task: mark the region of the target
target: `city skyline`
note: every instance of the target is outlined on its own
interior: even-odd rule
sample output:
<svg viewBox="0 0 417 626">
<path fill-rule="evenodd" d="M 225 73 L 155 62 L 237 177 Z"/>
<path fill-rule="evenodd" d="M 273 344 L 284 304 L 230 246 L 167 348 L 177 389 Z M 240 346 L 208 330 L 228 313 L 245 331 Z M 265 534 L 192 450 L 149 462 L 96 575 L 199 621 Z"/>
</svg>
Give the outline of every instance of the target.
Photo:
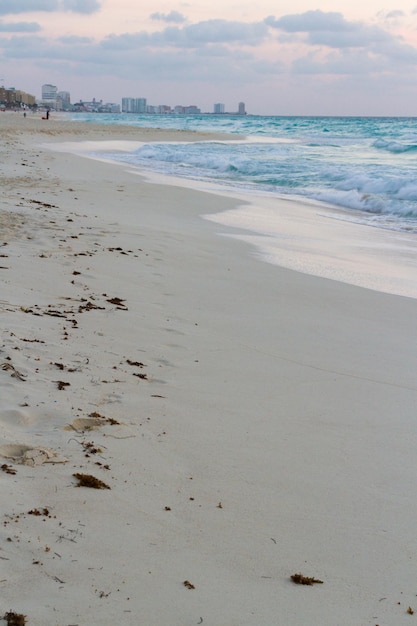
<svg viewBox="0 0 417 626">
<path fill-rule="evenodd" d="M 76 102 L 72 102 L 70 92 L 66 90 L 60 90 L 57 85 L 50 83 L 44 83 L 41 87 L 41 97 L 37 98 L 31 94 L 12 88 L 0 87 L 0 105 L 28 105 L 27 98 L 22 100 L 21 94 L 25 94 L 31 101 L 30 106 L 34 105 L 61 111 L 88 111 L 99 112 L 149 114 L 198 114 L 203 113 L 220 114 L 247 115 L 244 101 L 238 102 L 236 110 L 227 110 L 224 103 L 214 103 L 211 111 L 203 111 L 196 104 L 178 104 L 174 105 L 162 104 L 149 104 L 146 97 L 118 97 L 119 102 L 108 103 L 94 97 L 90 100 L 81 99 Z M 20 99 L 14 98 L 14 94 L 19 94 Z"/>
<path fill-rule="evenodd" d="M 171 101 L 196 102 L 203 111 L 211 110 L 213 102 L 246 102 L 248 110 L 255 114 L 300 115 L 415 115 L 417 99 L 417 0 L 397 0 L 384 7 L 376 0 L 360 5 L 342 0 L 297 0 L 296 6 L 289 1 L 260 0 L 255 4 L 245 0 L 239 3 L 198 0 L 192 5 L 168 3 L 164 0 L 139 4 L 134 0 L 3 0 L 0 4 L 0 76 L 7 85 L 20 86 L 37 95 L 38 85 L 50 81 L 54 84 L 65 84 L 76 102 L 87 92 L 99 94 L 107 102 L 115 101 L 114 94 L 146 93 L 150 102 L 163 102 L 169 93 Z"/>
</svg>

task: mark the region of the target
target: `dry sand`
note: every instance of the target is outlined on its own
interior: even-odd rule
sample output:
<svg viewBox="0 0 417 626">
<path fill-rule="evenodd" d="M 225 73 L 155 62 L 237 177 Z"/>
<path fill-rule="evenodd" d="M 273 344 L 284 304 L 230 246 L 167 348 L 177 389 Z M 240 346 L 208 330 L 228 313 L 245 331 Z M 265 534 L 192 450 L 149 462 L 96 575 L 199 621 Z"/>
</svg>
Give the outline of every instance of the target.
<svg viewBox="0 0 417 626">
<path fill-rule="evenodd" d="M 226 626 L 399 626 L 412 623 L 411 610 L 417 610 L 417 501 L 414 494 L 417 481 L 417 300 L 368 290 L 271 266 L 252 257 L 244 243 L 216 236 L 216 225 L 198 216 L 235 207 L 232 199 L 179 187 L 151 184 L 120 167 L 38 147 L 48 141 L 191 139 L 197 135 L 93 126 L 0 113 L 1 158 L 0 239 L 1 316 L 0 373 L 0 490 L 2 522 L 0 536 L 0 616 L 9 611 L 26 615 L 27 625 Z M 111 489 L 80 488 L 74 474 L 91 475 Z M 297 573 L 320 579 L 324 584 L 296 585 L 290 578 Z"/>
</svg>

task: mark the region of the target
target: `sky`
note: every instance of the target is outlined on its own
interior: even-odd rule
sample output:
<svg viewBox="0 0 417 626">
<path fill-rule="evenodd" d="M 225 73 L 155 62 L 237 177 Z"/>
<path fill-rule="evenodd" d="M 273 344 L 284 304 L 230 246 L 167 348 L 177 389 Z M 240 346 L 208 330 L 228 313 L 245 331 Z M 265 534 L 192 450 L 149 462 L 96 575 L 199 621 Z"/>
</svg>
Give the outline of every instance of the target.
<svg viewBox="0 0 417 626">
<path fill-rule="evenodd" d="M 417 0 L 291 0 L 144 0 L 0 0 L 0 85 L 26 91 L 40 98 L 42 84 L 50 83 L 71 94 L 71 102 L 93 99 L 121 103 L 122 97 L 146 98 L 148 104 L 195 105 L 211 113 L 215 102 L 223 102 L 227 111 L 236 111 L 240 101 L 245 102 L 248 113 L 264 115 L 358 115 L 417 116 Z"/>
</svg>

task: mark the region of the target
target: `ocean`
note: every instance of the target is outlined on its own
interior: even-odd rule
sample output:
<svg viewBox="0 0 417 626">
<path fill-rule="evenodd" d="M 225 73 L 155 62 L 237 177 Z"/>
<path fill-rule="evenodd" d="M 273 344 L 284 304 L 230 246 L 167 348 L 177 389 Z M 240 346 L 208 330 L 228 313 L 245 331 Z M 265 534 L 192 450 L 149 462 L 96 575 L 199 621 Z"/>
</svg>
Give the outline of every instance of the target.
<svg viewBox="0 0 417 626">
<path fill-rule="evenodd" d="M 339 272 L 324 271 L 313 264 L 287 262 L 279 248 L 280 228 L 280 204 L 273 199 L 299 200 L 310 209 L 312 221 L 320 214 L 318 207 L 331 210 L 331 217 L 345 224 L 344 232 L 338 231 L 339 238 L 357 238 L 357 234 L 347 230 L 347 224 L 369 227 L 361 233 L 372 249 L 381 245 L 389 251 L 390 263 L 395 263 L 392 246 L 406 254 L 408 281 L 416 282 L 415 246 L 417 242 L 417 118 L 317 117 L 244 116 L 226 115 L 137 115 L 77 114 L 73 119 L 93 123 L 167 129 L 189 130 L 230 134 L 231 141 L 163 142 L 149 143 L 125 152 L 116 151 L 100 152 L 100 157 L 123 163 L 138 171 L 176 177 L 188 181 L 213 184 L 219 189 L 252 199 L 263 197 L 268 205 L 246 214 L 244 208 L 230 215 L 230 221 L 223 214 L 217 222 L 250 231 L 247 240 L 257 246 L 264 260 L 280 264 L 326 277 L 342 279 Z M 395 288 L 381 288 L 382 281 L 358 281 L 351 272 L 345 281 L 368 287 L 397 292 Z M 380 245 L 382 231 L 391 233 L 391 238 Z M 276 239 L 275 254 L 271 247 L 272 239 Z M 400 293 L 412 295 L 408 287 Z M 387 270 L 380 267 L 375 273 Z M 259 237 L 269 238 L 267 243 Z M 294 212 L 299 205 L 295 201 Z M 401 233 L 407 237 L 398 238 Z"/>
</svg>

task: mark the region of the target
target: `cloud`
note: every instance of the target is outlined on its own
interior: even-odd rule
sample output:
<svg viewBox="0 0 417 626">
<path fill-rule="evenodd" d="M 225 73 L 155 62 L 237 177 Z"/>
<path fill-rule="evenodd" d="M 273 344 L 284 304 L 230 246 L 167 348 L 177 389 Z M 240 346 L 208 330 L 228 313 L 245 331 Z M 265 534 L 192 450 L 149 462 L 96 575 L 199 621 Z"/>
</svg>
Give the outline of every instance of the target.
<svg viewBox="0 0 417 626">
<path fill-rule="evenodd" d="M 394 39 L 389 42 L 380 49 L 380 54 L 385 56 L 390 61 L 393 63 L 400 63 L 403 68 L 404 69 L 410 66 L 417 66 L 417 49 L 410 45 Z"/>
<path fill-rule="evenodd" d="M 167 22 L 176 23 L 182 23 L 186 22 L 186 17 L 182 14 L 176 11 L 172 11 L 167 14 L 160 13 L 158 12 L 150 14 L 150 18 L 154 20 L 159 20 Z"/>
<path fill-rule="evenodd" d="M 229 21 L 222 19 L 212 19 L 185 26 L 181 28 L 177 27 L 169 27 L 158 33 L 153 33 L 151 37 L 152 41 L 161 45 L 165 44 L 177 47 L 188 47 L 198 48 L 208 45 L 217 45 L 222 44 L 252 46 L 261 43 L 267 35 L 267 26 L 263 23 L 249 23 L 234 21 Z"/>
<path fill-rule="evenodd" d="M 378 26 L 370 25 L 359 22 L 347 21 L 342 14 L 333 12 L 327 13 L 317 10 L 298 14 L 284 16 L 278 19 L 269 16 L 264 22 L 269 26 L 288 33 L 299 34 L 304 34 L 308 44 L 315 46 L 325 46 L 338 49 L 353 48 L 363 48 L 367 50 L 381 51 L 381 47 L 401 40 Z"/>
<path fill-rule="evenodd" d="M 0 22 L 0 32 L 11 33 L 35 32 L 39 32 L 41 29 L 40 25 L 34 22 L 26 22 L 4 23 Z"/>
<path fill-rule="evenodd" d="M 101 6 L 99 0 L 61 0 L 62 9 L 65 11 L 71 11 L 76 13 L 85 14 L 91 14 L 96 12 L 100 10 Z"/>
<path fill-rule="evenodd" d="M 277 19 L 272 16 L 266 18 L 265 22 L 270 26 L 289 32 L 317 32 L 330 31 L 343 32 L 352 30 L 353 26 L 347 22 L 341 13 L 331 12 L 325 13 L 320 10 L 310 11 L 300 14 L 287 15 Z"/>
<path fill-rule="evenodd" d="M 0 44 L 2 51 L 2 58 L 8 60 L 26 58 L 47 58 L 54 48 L 48 45 L 47 40 L 36 35 L 30 35 L 24 36 L 14 35 L 7 39 L 0 40 Z"/>
<path fill-rule="evenodd" d="M 78 36 L 74 35 L 69 35 L 71 36 L 65 36 L 61 37 L 56 41 L 58 41 L 65 45 L 85 45 L 93 43 L 93 38 L 89 37 Z"/>
<path fill-rule="evenodd" d="M 249 23 L 234 21 L 230 21 L 219 19 L 212 19 L 188 26 L 181 30 L 186 41 L 196 43 L 200 42 L 211 43 L 239 43 L 245 45 L 254 45 L 260 43 L 265 37 L 267 33 L 267 29 L 265 24 L 261 22 Z"/>
<path fill-rule="evenodd" d="M 339 77 L 385 76 L 411 75 L 417 64 L 417 50 L 400 38 L 375 25 L 346 20 L 342 14 L 333 12 L 309 11 L 302 14 L 268 18 L 260 22 L 245 22 L 221 19 L 207 20 L 191 24 L 163 24 L 160 30 L 107 35 L 99 41 L 90 37 L 64 36 L 49 39 L 36 35 L 36 30 L 15 30 L 15 35 L 0 36 L 0 52 L 3 60 L 12 65 L 13 60 L 21 67 L 20 59 L 24 59 L 48 73 L 60 73 L 64 82 L 64 76 L 88 76 L 92 84 L 97 84 L 97 77 L 130 81 L 146 80 L 150 83 L 186 85 L 187 82 L 231 86 L 271 82 L 285 74 L 301 81 L 303 76 L 324 75 L 330 82 Z M 78 4 L 66 0 L 65 7 L 76 9 Z M 95 0 L 83 6 L 91 10 L 98 4 Z M 64 2 L 55 2 L 64 9 Z"/>
<path fill-rule="evenodd" d="M 396 19 L 402 17 L 404 17 L 405 13 L 401 10 L 394 10 L 387 13 L 386 16 L 387 19 Z"/>
<path fill-rule="evenodd" d="M 0 15 L 26 13 L 44 11 L 56 11 L 58 8 L 58 0 L 1 0 L 0 5 Z"/>
<path fill-rule="evenodd" d="M 340 13 L 316 10 L 303 13 L 283 16 L 277 19 L 271 16 L 265 19 L 265 23 L 270 27 L 279 31 L 279 41 L 292 51 L 292 60 L 289 71 L 295 74 L 317 74 L 339 76 L 358 76 L 367 74 L 371 76 L 404 73 L 414 70 L 417 64 L 417 49 L 406 43 L 402 37 L 393 34 L 379 26 L 358 21 L 349 21 Z M 392 12 L 391 20 L 398 18 L 398 12 Z"/>
<path fill-rule="evenodd" d="M 101 6 L 100 0 L 0 0 L 0 15 L 40 12 L 48 12 L 69 11 L 84 14 L 90 14 L 98 11 Z"/>
<path fill-rule="evenodd" d="M 292 69 L 295 74 L 319 75 L 317 74 L 338 76 L 349 75 L 368 75 L 382 71 L 387 70 L 386 63 L 381 59 L 372 58 L 364 55 L 358 51 L 349 51 L 333 52 L 323 57 L 311 53 L 294 61 Z"/>
<path fill-rule="evenodd" d="M 84 61 L 81 65 L 77 63 L 77 51 L 74 59 L 63 58 L 61 54 L 52 58 L 48 63 L 49 70 L 58 69 L 62 76 L 74 75 L 79 76 L 115 76 L 119 79 L 138 81 L 142 84 L 144 80 L 157 85 L 172 83 L 181 84 L 203 82 L 207 84 L 228 85 L 249 80 L 258 81 L 258 76 L 254 59 L 245 59 L 244 64 L 239 54 L 227 51 L 221 56 L 216 56 L 197 54 L 191 51 L 173 51 L 169 54 L 158 51 L 144 50 L 143 55 L 134 62 L 127 55 L 117 56 L 110 54 L 103 56 L 101 52 L 96 51 Z"/>
<path fill-rule="evenodd" d="M 356 76 L 365 75 L 370 77 L 378 75 L 382 76 L 395 75 L 399 73 L 408 74 L 410 69 L 417 65 L 417 50 L 411 46 L 393 41 L 383 46 L 378 51 L 366 50 L 359 48 L 350 48 L 334 50 L 324 54 L 322 49 L 311 51 L 295 60 L 292 64 L 292 73 L 299 74 L 336 75 L 340 77 L 344 75 Z"/>
<path fill-rule="evenodd" d="M 45 67 L 49 72 L 58 71 L 63 75 L 113 76 L 119 79 L 133 80 L 166 81 L 200 82 L 204 81 L 228 85 L 236 81 L 257 80 L 259 60 L 252 54 L 223 44 L 209 45 L 174 47 L 170 45 L 156 45 L 152 33 L 137 33 L 136 35 L 110 36 L 100 42 L 89 42 L 84 40 L 72 41 L 66 38 L 51 40 L 36 35 L 14 36 L 0 42 L 2 56 L 7 62 L 18 61 L 25 59 L 35 63 L 38 67 Z M 137 49 L 141 54 L 134 54 Z"/>
<path fill-rule="evenodd" d="M 192 48 L 199 49 L 207 46 L 224 44 L 225 45 L 236 45 L 253 46 L 262 42 L 268 35 L 267 27 L 263 22 L 257 23 L 249 23 L 230 21 L 218 19 L 213 19 L 182 27 L 169 26 L 161 31 L 150 33 L 143 31 L 136 33 L 127 33 L 119 35 L 110 35 L 103 39 L 101 44 L 103 48 L 117 50 L 142 50 L 144 46 L 163 48 Z"/>
</svg>

